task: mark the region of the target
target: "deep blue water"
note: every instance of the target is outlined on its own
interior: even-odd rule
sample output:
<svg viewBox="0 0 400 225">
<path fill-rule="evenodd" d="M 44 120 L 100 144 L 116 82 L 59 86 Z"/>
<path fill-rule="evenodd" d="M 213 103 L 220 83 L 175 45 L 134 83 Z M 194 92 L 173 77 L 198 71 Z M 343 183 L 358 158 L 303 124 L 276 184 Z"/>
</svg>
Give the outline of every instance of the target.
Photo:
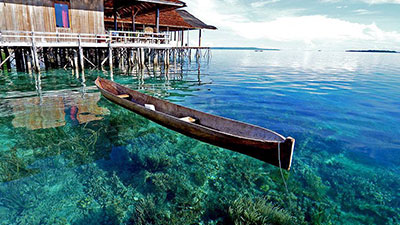
<svg viewBox="0 0 400 225">
<path fill-rule="evenodd" d="M 203 57 L 198 64 L 195 60 L 169 69 L 169 73 L 149 71 L 128 73 L 120 70 L 114 72 L 86 71 L 84 77 L 67 70 L 53 70 L 36 74 L 0 72 L 0 224 L 233 224 L 238 215 L 243 217 L 236 203 L 240 200 L 254 202 L 261 199 L 283 210 L 293 224 L 400 224 L 400 90 L 400 54 L 347 53 L 341 52 L 266 51 L 262 52 L 246 51 L 213 50 L 209 61 Z M 164 99 L 210 113 L 262 126 L 296 139 L 292 170 L 281 175 L 279 169 L 248 157 L 196 141 L 162 127 L 111 103 L 100 96 L 92 83 L 98 75 Z M 257 215 L 269 217 L 267 212 L 256 211 Z M 288 187 L 286 191 L 283 178 Z"/>
</svg>

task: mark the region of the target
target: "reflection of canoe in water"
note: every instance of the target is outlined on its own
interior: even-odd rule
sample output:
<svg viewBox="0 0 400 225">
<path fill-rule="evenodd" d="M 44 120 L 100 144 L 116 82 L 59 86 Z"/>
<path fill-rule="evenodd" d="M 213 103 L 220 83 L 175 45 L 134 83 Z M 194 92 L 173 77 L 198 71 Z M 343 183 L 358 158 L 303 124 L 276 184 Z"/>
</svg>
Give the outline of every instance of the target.
<svg viewBox="0 0 400 225">
<path fill-rule="evenodd" d="M 276 166 L 289 170 L 290 166 L 295 142 L 293 138 L 286 138 L 275 132 L 256 126 L 225 118 L 209 114 L 181 106 L 135 91 L 108 80 L 97 78 L 96 84 L 103 96 L 113 102 L 130 110 L 166 127 L 186 135 L 211 144 L 238 152 L 258 159 Z"/>
</svg>

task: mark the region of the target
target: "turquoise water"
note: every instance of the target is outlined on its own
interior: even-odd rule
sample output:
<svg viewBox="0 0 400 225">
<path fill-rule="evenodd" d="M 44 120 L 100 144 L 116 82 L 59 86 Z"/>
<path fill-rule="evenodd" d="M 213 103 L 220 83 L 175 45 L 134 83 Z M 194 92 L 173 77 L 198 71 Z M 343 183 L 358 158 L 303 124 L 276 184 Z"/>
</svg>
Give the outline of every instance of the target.
<svg viewBox="0 0 400 225">
<path fill-rule="evenodd" d="M 169 69 L 168 74 L 158 71 L 128 72 L 120 70 L 114 72 L 90 71 L 78 75 L 69 70 L 53 70 L 36 74 L 0 72 L 0 224 L 261 224 L 262 219 L 273 224 L 400 224 L 400 90 L 400 54 L 343 53 L 339 52 L 288 52 L 220 51 L 214 50 L 210 62 L 203 58 L 199 65 L 194 61 Z M 93 83 L 98 75 L 158 97 L 203 111 L 263 126 L 296 139 L 296 145 L 291 172 L 281 173 L 279 169 L 254 159 L 191 139 L 162 127 L 111 103 L 100 96 Z"/>
</svg>

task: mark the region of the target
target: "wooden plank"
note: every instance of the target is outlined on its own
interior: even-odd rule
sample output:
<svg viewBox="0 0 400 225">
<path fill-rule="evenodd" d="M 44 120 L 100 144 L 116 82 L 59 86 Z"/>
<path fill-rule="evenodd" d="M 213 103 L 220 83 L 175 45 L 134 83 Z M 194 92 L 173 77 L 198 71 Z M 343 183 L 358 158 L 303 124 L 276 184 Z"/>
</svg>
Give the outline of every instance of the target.
<svg viewBox="0 0 400 225">
<path fill-rule="evenodd" d="M 41 31 L 54 32 L 57 30 L 55 22 L 55 13 L 53 5 L 53 1 L 47 0 L 30 0 L 17 4 L 11 0 L 0 4 L 0 15 L 4 18 L 9 18 L 5 20 L 1 18 L 0 23 L 0 30 L 12 30 L 35 31 Z M 88 1 L 71 0 L 71 5 L 69 13 L 71 29 L 60 29 L 59 31 L 68 33 L 72 32 L 81 33 L 95 33 L 100 34 L 104 33 L 104 21 L 103 0 L 98 0 Z"/>
<path fill-rule="evenodd" d="M 6 4 L 0 4 L 0 15 L 5 15 L 4 9 L 5 5 Z M 5 26 L 6 20 L 2 19 L 0 21 L 0 29 L 5 28 Z"/>
</svg>

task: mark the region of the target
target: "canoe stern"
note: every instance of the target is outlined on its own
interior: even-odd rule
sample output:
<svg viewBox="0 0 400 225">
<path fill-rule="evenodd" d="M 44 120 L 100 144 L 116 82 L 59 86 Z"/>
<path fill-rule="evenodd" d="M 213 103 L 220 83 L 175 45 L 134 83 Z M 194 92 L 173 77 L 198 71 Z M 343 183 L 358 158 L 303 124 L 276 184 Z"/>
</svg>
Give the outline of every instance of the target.
<svg viewBox="0 0 400 225">
<path fill-rule="evenodd" d="M 284 142 L 280 144 L 280 150 L 281 168 L 288 170 L 290 170 L 292 162 L 293 154 L 295 143 L 295 139 L 291 137 L 287 137 L 285 141 Z"/>
</svg>

